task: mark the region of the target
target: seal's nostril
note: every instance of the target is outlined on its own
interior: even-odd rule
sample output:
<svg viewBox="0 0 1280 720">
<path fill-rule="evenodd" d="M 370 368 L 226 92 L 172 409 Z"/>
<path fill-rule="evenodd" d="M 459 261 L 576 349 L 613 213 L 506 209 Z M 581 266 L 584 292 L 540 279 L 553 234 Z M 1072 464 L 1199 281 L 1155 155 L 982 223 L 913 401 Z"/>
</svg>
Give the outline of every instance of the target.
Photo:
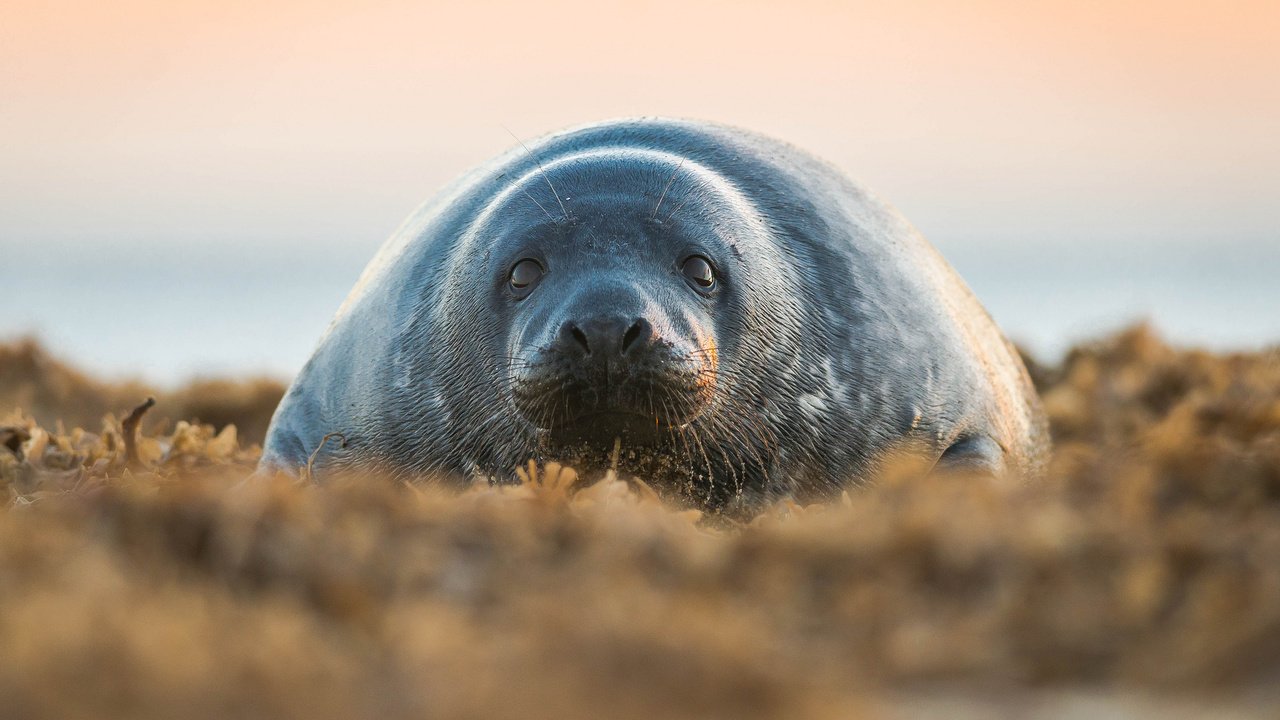
<svg viewBox="0 0 1280 720">
<path fill-rule="evenodd" d="M 570 324 L 570 330 L 574 339 L 588 355 L 591 352 L 588 340 L 584 332 L 575 324 Z"/>
<path fill-rule="evenodd" d="M 625 353 L 639 340 L 645 337 L 649 334 L 650 327 L 648 322 L 642 318 L 636 320 L 628 329 L 622 338 L 621 351 Z"/>
</svg>

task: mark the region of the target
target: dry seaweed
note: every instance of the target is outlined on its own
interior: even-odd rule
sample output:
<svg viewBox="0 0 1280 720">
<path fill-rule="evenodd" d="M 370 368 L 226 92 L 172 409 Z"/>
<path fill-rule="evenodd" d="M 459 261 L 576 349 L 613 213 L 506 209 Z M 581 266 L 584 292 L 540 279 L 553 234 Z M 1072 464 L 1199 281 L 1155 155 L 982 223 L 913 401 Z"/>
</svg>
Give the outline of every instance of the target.
<svg viewBox="0 0 1280 720">
<path fill-rule="evenodd" d="M 618 473 L 585 487 L 569 467 L 522 467 L 522 486 L 448 491 L 437 484 L 368 476 L 330 477 L 317 484 L 281 477 L 249 480 L 259 449 L 240 445 L 235 428 L 187 423 L 137 438 L 139 466 L 129 467 L 123 426 L 109 416 L 98 433 L 49 431 L 27 416 L 0 418 L 11 440 L 0 444 L 0 489 L 11 508 L 0 512 L 0 692 L 7 717 L 611 718 L 716 718 L 1021 716 L 1274 717 L 1280 705 L 1274 681 L 1280 676 L 1280 363 L 1275 352 L 1221 355 L 1170 348 L 1144 327 L 1072 351 L 1059 366 L 1035 368 L 1058 442 L 1048 481 L 1032 484 L 888 475 L 826 507 L 779 503 L 748 524 L 732 526 L 663 506 L 641 481 Z"/>
</svg>

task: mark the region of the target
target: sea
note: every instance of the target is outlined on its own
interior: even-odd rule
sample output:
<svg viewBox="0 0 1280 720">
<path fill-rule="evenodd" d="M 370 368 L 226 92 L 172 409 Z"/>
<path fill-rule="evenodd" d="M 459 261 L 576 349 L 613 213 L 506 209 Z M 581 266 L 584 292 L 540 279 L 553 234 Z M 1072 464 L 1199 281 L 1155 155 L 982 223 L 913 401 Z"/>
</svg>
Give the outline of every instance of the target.
<svg viewBox="0 0 1280 720">
<path fill-rule="evenodd" d="M 34 336 L 56 355 L 92 375 L 109 379 L 135 378 L 170 387 L 194 378 L 262 375 L 288 379 L 300 368 L 375 249 L 376 242 L 312 251 L 294 245 L 281 248 L 254 247 L 239 243 L 132 247 L 104 242 L 69 248 L 6 241 L 0 271 L 4 302 L 0 307 L 0 342 Z M 1096 338 L 1144 321 L 1174 344 L 1226 351 L 1280 346 L 1280 242 L 1111 243 L 975 243 L 956 240 L 937 244 L 1008 335 L 1042 361 L 1053 362 L 1075 343 Z"/>
</svg>

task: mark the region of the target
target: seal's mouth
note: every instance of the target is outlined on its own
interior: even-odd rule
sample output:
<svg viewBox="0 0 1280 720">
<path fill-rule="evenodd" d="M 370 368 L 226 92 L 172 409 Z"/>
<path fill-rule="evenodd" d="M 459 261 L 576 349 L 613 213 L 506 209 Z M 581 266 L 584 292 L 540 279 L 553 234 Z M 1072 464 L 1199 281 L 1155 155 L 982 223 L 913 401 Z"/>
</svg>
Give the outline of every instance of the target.
<svg viewBox="0 0 1280 720">
<path fill-rule="evenodd" d="M 517 379 L 513 387 L 515 404 L 522 416 L 553 446 L 589 444 L 593 446 L 610 447 L 616 437 L 634 445 L 654 445 L 669 441 L 700 416 L 710 404 L 713 388 L 697 367 L 676 368 L 667 364 L 660 369 L 609 376 L 563 372 L 551 367 Z"/>
<path fill-rule="evenodd" d="M 588 411 L 545 430 L 547 437 L 553 445 L 562 446 L 585 444 L 602 447 L 608 446 L 617 438 L 630 445 L 654 445 L 670 438 L 688 422 L 675 424 L 659 416 L 624 410 Z"/>
</svg>

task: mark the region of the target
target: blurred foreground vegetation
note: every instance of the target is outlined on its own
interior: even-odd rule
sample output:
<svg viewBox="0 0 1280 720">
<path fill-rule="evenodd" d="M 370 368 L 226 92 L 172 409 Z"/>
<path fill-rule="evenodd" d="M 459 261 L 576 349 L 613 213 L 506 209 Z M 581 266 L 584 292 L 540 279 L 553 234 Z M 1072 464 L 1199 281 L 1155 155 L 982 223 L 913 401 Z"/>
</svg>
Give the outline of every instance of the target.
<svg viewBox="0 0 1280 720">
<path fill-rule="evenodd" d="M 536 468 L 523 486 L 455 491 L 370 477 L 335 478 L 320 486 L 281 478 L 245 483 L 281 386 L 271 382 L 204 382 L 163 394 L 143 420 L 131 461 L 120 417 L 153 391 L 141 384 L 102 384 L 52 360 L 33 342 L 0 347 L 0 417 L 0 625 L 0 708 L 11 718 L 786 718 L 1039 716 L 1044 717 L 1277 717 L 1280 699 L 1280 352 L 1223 355 L 1170 348 L 1144 327 L 1072 350 L 1058 365 L 1031 364 L 1052 420 L 1056 449 L 1048 481 L 1036 485 L 888 477 L 827 507 L 778 504 L 748 524 L 729 526 L 663 505 L 624 476 L 582 488 L 568 469 Z"/>
</svg>

